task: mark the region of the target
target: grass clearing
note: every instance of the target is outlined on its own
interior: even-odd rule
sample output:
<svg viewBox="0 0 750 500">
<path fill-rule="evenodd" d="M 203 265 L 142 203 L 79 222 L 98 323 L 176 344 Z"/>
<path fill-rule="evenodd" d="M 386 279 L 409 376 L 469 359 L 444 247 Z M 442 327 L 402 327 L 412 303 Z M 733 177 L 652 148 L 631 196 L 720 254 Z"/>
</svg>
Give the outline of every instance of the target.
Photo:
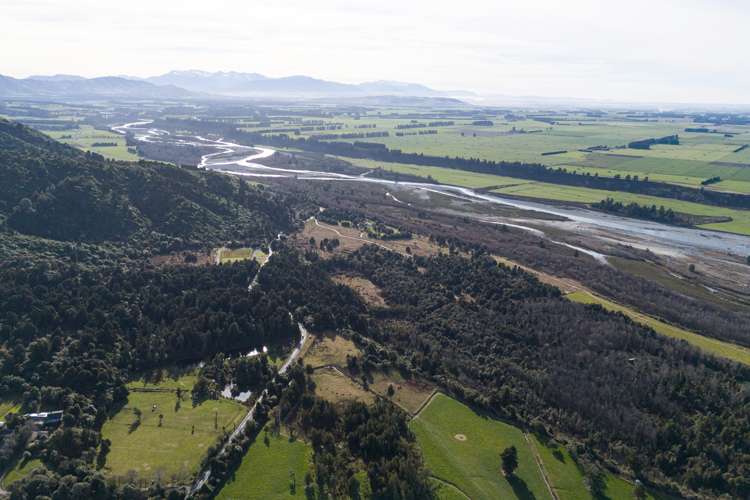
<svg viewBox="0 0 750 500">
<path fill-rule="evenodd" d="M 13 483 L 26 477 L 36 468 L 44 466 L 40 459 L 32 459 L 25 462 L 18 462 L 9 469 L 3 478 L 2 483 L 2 487 L 8 487 Z"/>
<path fill-rule="evenodd" d="M 103 425 L 102 436 L 112 441 L 111 451 L 108 455 L 105 468 L 108 475 L 116 477 L 134 476 L 149 479 L 159 476 L 164 482 L 181 483 L 188 481 L 198 470 L 202 457 L 224 432 L 233 430 L 246 412 L 246 408 L 235 401 L 224 399 L 207 401 L 194 407 L 189 397 L 192 374 L 186 378 L 170 379 L 155 383 L 136 382 L 129 384 L 130 392 L 126 406 Z M 177 406 L 176 387 L 187 388 Z M 136 426 L 135 407 L 141 411 L 141 424 Z M 164 416 L 160 426 L 160 413 Z M 143 388 L 151 390 L 143 393 Z"/>
<path fill-rule="evenodd" d="M 375 398 L 373 394 L 367 391 L 358 384 L 353 381 L 347 376 L 332 368 L 322 368 L 315 371 L 312 378 L 316 385 L 316 395 L 332 403 L 339 403 L 350 400 L 355 400 L 370 404 L 374 402 Z"/>
<path fill-rule="evenodd" d="M 673 338 L 685 341 L 709 353 L 741 363 L 750 365 L 750 349 L 700 335 L 674 326 L 603 298 L 594 295 L 586 291 L 579 291 L 566 295 L 571 301 L 587 304 L 599 304 L 608 310 L 623 313 L 635 321 L 650 327 L 660 334 Z"/>
<path fill-rule="evenodd" d="M 416 418 L 410 422 L 410 427 L 415 434 L 427 465 L 439 486 L 438 498 L 449 500 L 470 498 L 474 500 L 505 498 L 532 499 L 549 499 L 550 495 L 533 454 L 538 453 L 552 487 L 560 500 L 591 500 L 592 496 L 587 488 L 583 471 L 563 446 L 550 447 L 532 435 L 526 440 L 522 430 L 506 423 L 479 415 L 463 404 L 439 392 Z M 604 498 L 614 500 L 632 500 L 635 485 L 606 471 L 604 477 L 606 488 Z M 514 444 L 518 450 L 519 464 L 516 474 L 517 479 L 511 484 L 500 471 L 499 453 L 506 447 Z M 648 492 L 647 498 L 653 500 L 662 497 Z"/>
<path fill-rule="evenodd" d="M 411 379 L 405 379 L 397 370 L 392 370 L 386 373 L 377 372 L 372 375 L 372 380 L 369 384 L 369 389 L 381 396 L 390 400 L 409 413 L 413 415 L 417 413 L 427 401 L 433 393 L 435 389 L 433 385 L 419 380 Z M 393 387 L 394 392 L 393 396 L 388 396 L 388 389 L 389 385 Z"/>
<path fill-rule="evenodd" d="M 304 476 L 312 467 L 312 448 L 307 444 L 299 440 L 292 440 L 283 434 L 273 435 L 266 426 L 265 431 L 260 433 L 257 439 L 251 446 L 234 475 L 223 487 L 216 498 L 223 500 L 259 499 L 270 500 L 293 498 L 304 498 Z M 268 445 L 264 441 L 264 432 L 268 433 Z"/>
<path fill-rule="evenodd" d="M 219 264 L 230 263 L 253 259 L 261 265 L 267 260 L 268 254 L 259 249 L 247 248 L 239 248 L 235 249 L 223 248 L 217 249 L 217 260 Z"/>
<path fill-rule="evenodd" d="M 20 410 L 20 404 L 15 402 L 9 401 L 0 402 L 0 421 L 4 420 L 5 416 L 11 413 L 18 413 Z"/>
<path fill-rule="evenodd" d="M 332 278 L 334 282 L 347 286 L 352 289 L 369 305 L 377 307 L 386 307 L 386 303 L 381 294 L 381 289 L 367 279 L 359 276 L 343 275 L 337 275 Z"/>
<path fill-rule="evenodd" d="M 295 233 L 294 237 L 295 245 L 304 250 L 312 250 L 318 252 L 322 258 L 329 258 L 338 253 L 350 253 L 355 251 L 367 244 L 373 244 L 389 250 L 403 254 L 407 254 L 407 248 L 412 255 L 423 256 L 436 255 L 442 251 L 447 252 L 447 247 L 443 249 L 435 243 L 429 241 L 427 237 L 415 235 L 410 239 L 394 240 L 385 241 L 367 238 L 367 234 L 356 228 L 329 224 L 308 219 L 302 231 Z M 338 239 L 341 244 L 331 252 L 322 252 L 317 245 L 312 247 L 309 242 L 312 237 L 317 244 L 325 239 Z"/>
<path fill-rule="evenodd" d="M 409 424 L 416 436 L 427 466 L 435 477 L 454 484 L 469 497 L 475 500 L 505 498 L 546 498 L 550 497 L 532 453 L 520 429 L 496 420 L 479 415 L 468 407 L 449 397 L 438 393 L 422 411 Z M 518 450 L 519 466 L 516 473 L 517 479 L 511 483 L 501 472 L 499 455 L 502 450 L 513 444 Z M 466 440 L 460 440 L 455 436 L 463 436 Z"/>
<path fill-rule="evenodd" d="M 340 335 L 325 335 L 317 340 L 305 356 L 304 362 L 314 367 L 334 365 L 345 369 L 347 365 L 347 356 L 360 356 L 363 354 L 352 341 Z"/>
</svg>

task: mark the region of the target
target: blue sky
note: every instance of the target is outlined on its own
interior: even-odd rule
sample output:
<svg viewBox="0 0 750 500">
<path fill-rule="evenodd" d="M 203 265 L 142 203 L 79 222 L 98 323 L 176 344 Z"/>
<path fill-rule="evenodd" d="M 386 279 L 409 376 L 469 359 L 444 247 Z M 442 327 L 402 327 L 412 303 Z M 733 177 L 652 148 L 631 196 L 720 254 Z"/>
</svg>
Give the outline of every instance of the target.
<svg viewBox="0 0 750 500">
<path fill-rule="evenodd" d="M 138 0 L 120 1 L 98 0 L 4 0 L 0 22 L 0 73 L 23 77 L 32 74 L 72 73 L 90 76 L 110 74 L 155 75 L 174 69 L 232 70 L 264 73 L 273 76 L 301 74 L 351 83 L 379 79 L 421 82 L 442 89 L 469 89 L 485 94 L 569 97 L 658 102 L 750 103 L 750 64 L 746 64 L 750 43 L 750 3 L 742 0 L 590 0 L 460 1 L 423 0 L 362 2 L 338 0 L 241 1 L 237 0 Z"/>
</svg>

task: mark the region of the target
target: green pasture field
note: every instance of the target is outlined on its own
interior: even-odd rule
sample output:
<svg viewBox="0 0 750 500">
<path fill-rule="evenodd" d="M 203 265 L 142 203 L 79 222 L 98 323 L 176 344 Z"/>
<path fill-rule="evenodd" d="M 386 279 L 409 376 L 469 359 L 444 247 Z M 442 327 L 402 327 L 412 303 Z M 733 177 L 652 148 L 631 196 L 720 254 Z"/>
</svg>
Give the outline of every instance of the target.
<svg viewBox="0 0 750 500">
<path fill-rule="evenodd" d="M 128 151 L 126 145 L 124 136 L 113 132 L 94 129 L 91 125 L 81 125 L 78 129 L 55 131 L 45 131 L 46 134 L 55 139 L 80 149 L 88 151 L 92 151 L 113 159 L 129 161 L 138 160 L 138 156 Z M 99 142 L 116 142 L 118 146 L 93 147 L 92 144 Z M 71 136 L 71 138 L 61 138 L 64 136 Z"/>
<path fill-rule="evenodd" d="M 665 206 L 681 213 L 709 216 L 726 216 L 734 219 L 729 222 L 701 225 L 705 228 L 750 235 L 750 211 L 732 209 L 639 194 L 560 185 L 486 174 L 469 172 L 446 168 L 382 162 L 366 160 L 343 158 L 365 168 L 382 168 L 389 171 L 432 178 L 439 183 L 457 185 L 472 188 L 502 186 L 492 191 L 496 193 L 550 200 L 590 204 L 609 197 L 624 203 L 634 202 L 645 205 Z"/>
<path fill-rule="evenodd" d="M 231 432 L 246 413 L 246 408 L 237 402 L 228 399 L 208 400 L 194 407 L 188 392 L 195 375 L 188 375 L 187 378 L 171 379 L 153 383 L 135 382 L 129 384 L 130 392 L 126 406 L 103 425 L 102 438 L 110 439 L 112 443 L 105 467 L 107 474 L 114 477 L 134 476 L 149 479 L 159 476 L 163 482 L 176 483 L 187 483 L 198 470 L 202 457 L 224 432 Z M 134 426 L 135 417 L 134 408 L 140 409 L 142 413 L 140 425 Z M 178 407 L 176 393 L 176 387 L 186 389 Z M 161 427 L 159 423 L 159 414 L 164 415 Z M 161 390 L 152 392 L 142 392 L 143 389 Z"/>
<path fill-rule="evenodd" d="M 388 171 L 423 177 L 431 177 L 436 181 L 441 183 L 472 188 L 480 188 L 492 186 L 515 185 L 530 183 L 535 181 L 527 180 L 495 175 L 470 172 L 440 167 L 434 167 L 400 163 L 381 162 L 373 160 L 343 157 L 337 157 L 363 168 L 381 168 Z"/>
<path fill-rule="evenodd" d="M 712 185 L 711 185 L 710 189 L 722 191 L 733 192 L 745 194 L 750 194 L 750 181 L 730 180 L 724 180 L 720 182 Z"/>
<path fill-rule="evenodd" d="M 423 153 L 429 155 L 471 157 L 499 161 L 521 161 L 534 163 L 557 164 L 567 162 L 576 157 L 577 150 L 597 145 L 622 146 L 631 141 L 680 133 L 687 124 L 659 122 L 570 122 L 553 125 L 535 121 L 506 122 L 501 119 L 491 119 L 495 123 L 493 127 L 476 126 L 458 122 L 454 127 L 439 127 L 436 135 L 418 135 L 398 137 L 393 133 L 388 138 L 374 138 L 369 141 L 383 143 L 389 147 L 412 153 Z M 569 155 L 542 156 L 543 152 L 567 150 Z M 539 132 L 509 134 L 511 127 Z"/>
<path fill-rule="evenodd" d="M 305 498 L 304 483 L 305 474 L 312 468 L 312 448 L 301 440 L 292 440 L 285 434 L 272 435 L 267 425 L 265 430 L 261 432 L 244 457 L 240 466 L 230 480 L 221 490 L 216 498 L 223 500 L 259 499 L 270 500 L 292 498 Z M 267 431 L 268 445 L 264 442 L 264 436 Z"/>
<path fill-rule="evenodd" d="M 520 429 L 479 415 L 466 406 L 442 394 L 437 394 L 427 406 L 409 424 L 416 436 L 427 466 L 435 477 L 453 484 L 473 500 L 503 498 L 550 498 L 543 479 L 529 446 Z M 512 483 L 501 473 L 499 455 L 503 449 L 512 445 L 518 449 L 519 465 L 515 479 Z"/>
<path fill-rule="evenodd" d="M 377 123 L 377 131 L 388 130 L 392 136 L 385 138 L 369 138 L 368 142 L 380 142 L 392 148 L 409 152 L 440 156 L 472 157 L 500 161 L 519 161 L 565 167 L 602 176 L 626 175 L 648 177 L 653 180 L 698 187 L 704 179 L 718 176 L 727 181 L 750 182 L 750 148 L 740 153 L 732 153 L 741 145 L 750 143 L 750 127 L 735 127 L 739 135 L 727 138 L 720 134 L 688 133 L 683 129 L 698 126 L 691 122 L 657 121 L 653 122 L 599 121 L 561 122 L 553 125 L 531 120 L 512 122 L 495 119 L 492 127 L 473 126 L 467 119 L 456 120 L 456 125 L 448 127 L 435 127 L 439 134 L 396 137 L 394 128 L 399 123 L 408 123 L 410 120 L 366 117 L 356 120 L 349 117 L 335 117 L 329 121 L 351 124 L 362 123 Z M 634 140 L 671 135 L 680 134 L 681 146 L 657 145 L 648 150 L 616 149 L 604 152 L 585 153 L 578 150 L 591 146 L 604 145 L 611 147 L 623 146 Z M 542 131 L 537 133 L 509 134 L 511 128 Z M 733 188 L 739 192 L 750 192 L 750 186 L 738 185 Z M 542 156 L 543 152 L 566 150 L 564 154 Z M 731 188 L 719 184 L 708 187 L 712 189 L 726 190 Z M 347 128 L 337 133 L 345 133 L 369 130 Z M 431 118 L 416 121 L 427 122 L 439 119 Z"/>
<path fill-rule="evenodd" d="M 586 304 L 599 304 L 608 310 L 622 313 L 639 323 L 649 326 L 659 334 L 685 341 L 709 353 L 741 363 L 750 365 L 750 349 L 707 337 L 679 328 L 646 315 L 632 309 L 615 303 L 585 291 L 578 291 L 565 296 L 573 301 Z"/>
<path fill-rule="evenodd" d="M 538 454 L 551 485 L 560 500 L 591 500 L 592 496 L 586 485 L 584 472 L 563 445 L 549 446 L 531 434 L 527 442 L 521 429 L 478 414 L 458 401 L 439 393 L 432 400 L 409 424 L 416 436 L 427 466 L 439 487 L 438 496 L 443 500 L 466 499 L 480 500 L 501 498 L 536 499 L 549 499 L 550 495 L 533 454 Z M 613 500 L 632 500 L 635 485 L 608 472 L 604 472 L 606 498 Z M 515 445 L 519 456 L 519 467 L 516 472 L 517 479 L 511 484 L 501 472 L 499 454 L 506 446 Z M 651 500 L 661 497 L 649 492 L 646 497 Z"/>
</svg>

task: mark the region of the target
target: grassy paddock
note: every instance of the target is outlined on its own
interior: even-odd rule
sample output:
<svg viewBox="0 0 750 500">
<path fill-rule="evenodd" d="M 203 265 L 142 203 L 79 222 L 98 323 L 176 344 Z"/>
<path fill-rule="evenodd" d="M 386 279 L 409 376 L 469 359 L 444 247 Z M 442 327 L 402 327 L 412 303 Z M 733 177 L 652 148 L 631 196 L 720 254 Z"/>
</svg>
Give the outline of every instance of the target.
<svg viewBox="0 0 750 500">
<path fill-rule="evenodd" d="M 499 421 L 482 416 L 454 399 L 439 393 L 410 424 L 421 448 L 427 465 L 439 485 L 438 498 L 449 500 L 469 497 L 474 500 L 503 498 L 514 499 L 550 499 L 550 494 L 533 455 L 538 454 L 551 486 L 560 500 L 592 500 L 583 471 L 563 446 L 550 447 L 532 435 L 526 440 L 521 429 Z M 632 500 L 634 484 L 605 471 L 605 498 L 611 500 Z M 516 480 L 509 482 L 500 471 L 499 454 L 506 446 L 515 445 L 519 456 L 519 466 Z M 649 492 L 646 497 L 652 500 L 659 497 Z"/>
<path fill-rule="evenodd" d="M 304 487 L 304 476 L 312 467 L 312 448 L 302 441 L 292 440 L 285 434 L 273 435 L 266 426 L 265 432 L 261 432 L 244 457 L 240 466 L 233 476 L 221 490 L 216 498 L 223 500 L 258 499 L 271 500 L 291 498 L 305 498 Z M 268 445 L 264 440 L 264 435 L 268 436 Z"/>
<path fill-rule="evenodd" d="M 418 416 L 411 421 L 410 426 L 416 436 L 427 466 L 435 477 L 456 485 L 464 494 L 473 499 L 518 498 L 550 498 L 541 474 L 521 430 L 505 423 L 478 415 L 466 406 L 442 394 L 437 394 Z M 512 444 L 518 449 L 519 467 L 516 473 L 517 478 L 511 482 L 501 473 L 499 453 Z"/>
<path fill-rule="evenodd" d="M 215 444 L 224 431 L 231 432 L 246 412 L 246 408 L 230 399 L 210 400 L 194 407 L 187 391 L 183 394 L 183 398 L 177 406 L 176 388 L 188 385 L 183 379 L 169 379 L 161 383 L 132 383 L 127 405 L 102 426 L 102 437 L 112 441 L 111 450 L 107 457 L 105 469 L 108 475 L 115 477 L 133 476 L 148 479 L 160 476 L 163 482 L 179 483 L 188 481 L 198 470 L 202 458 L 210 446 Z M 150 389 L 162 389 L 158 392 L 144 392 L 133 390 L 133 386 Z M 142 412 L 140 425 L 133 425 L 136 420 L 135 407 Z M 160 427 L 160 413 L 164 416 Z"/>
</svg>

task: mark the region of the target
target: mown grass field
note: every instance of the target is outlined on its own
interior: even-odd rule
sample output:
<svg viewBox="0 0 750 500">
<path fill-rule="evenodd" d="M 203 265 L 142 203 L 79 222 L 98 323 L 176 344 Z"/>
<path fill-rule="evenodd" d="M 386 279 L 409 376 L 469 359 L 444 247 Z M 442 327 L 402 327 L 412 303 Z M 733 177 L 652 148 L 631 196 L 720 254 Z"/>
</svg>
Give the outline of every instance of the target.
<svg viewBox="0 0 750 500">
<path fill-rule="evenodd" d="M 92 151 L 107 157 L 119 160 L 133 161 L 138 160 L 138 156 L 128 151 L 124 136 L 113 132 L 94 129 L 91 125 L 82 125 L 77 129 L 58 131 L 45 131 L 46 134 L 55 139 L 83 150 Z M 93 147 L 93 143 L 117 143 L 116 146 Z"/>
<path fill-rule="evenodd" d="M 427 466 L 435 477 L 454 484 L 469 497 L 475 500 L 505 498 L 527 498 L 545 499 L 550 497 L 537 464 L 521 430 L 510 425 L 478 415 L 466 406 L 442 394 L 437 394 L 421 413 L 409 423 L 416 436 Z M 518 449 L 519 465 L 516 475 L 517 479 L 511 483 L 501 472 L 499 455 L 503 449 L 513 444 Z"/>
<path fill-rule="evenodd" d="M 2 486 L 6 488 L 11 485 L 11 484 L 28 476 L 35 468 L 44 466 L 43 465 L 40 459 L 32 459 L 25 462 L 16 462 L 6 473 L 2 481 Z"/>
<path fill-rule="evenodd" d="M 301 440 L 292 441 L 284 434 L 273 435 L 266 426 L 265 432 L 261 432 L 246 454 L 234 475 L 225 485 L 215 498 L 222 500 L 263 499 L 271 500 L 293 498 L 305 498 L 304 481 L 305 474 L 312 468 L 312 448 Z M 268 445 L 263 441 L 266 431 L 268 436 Z"/>
<path fill-rule="evenodd" d="M 458 401 L 439 393 L 419 415 L 411 421 L 410 426 L 416 436 L 427 466 L 439 486 L 438 495 L 442 500 L 467 499 L 477 500 L 502 498 L 513 499 L 550 499 L 551 495 L 544 482 L 541 471 L 534 457 L 535 452 L 539 456 L 551 486 L 560 500 L 594 500 L 587 487 L 583 471 L 564 447 L 560 445 L 549 446 L 530 434 L 527 442 L 521 429 L 505 423 L 479 415 Z M 603 476 L 606 487 L 604 497 L 613 500 L 632 500 L 635 485 L 606 471 Z M 519 456 L 518 480 L 511 484 L 500 472 L 499 454 L 506 446 L 516 445 Z M 646 498 L 653 499 L 660 497 L 649 491 Z M 455 439 L 459 435 L 466 440 Z"/>
<path fill-rule="evenodd" d="M 164 482 L 176 483 L 188 481 L 197 471 L 201 460 L 208 448 L 215 444 L 224 431 L 231 432 L 245 414 L 247 408 L 234 401 L 224 399 L 207 401 L 194 407 L 191 402 L 188 390 L 192 385 L 189 378 L 150 383 L 136 382 L 129 384 L 130 392 L 126 406 L 103 425 L 102 436 L 112 441 L 111 450 L 107 457 L 105 469 L 108 475 L 116 477 L 133 476 L 149 479 L 160 476 Z M 185 389 L 179 407 L 175 391 L 178 386 Z M 141 409 L 141 425 L 135 426 L 135 408 Z M 133 388 L 161 389 L 163 392 L 141 392 Z M 159 414 L 165 415 L 160 427 Z"/>
<path fill-rule="evenodd" d="M 750 349 L 707 337 L 679 328 L 638 312 L 632 309 L 612 302 L 585 291 L 579 291 L 566 295 L 571 301 L 587 304 L 599 304 L 608 310 L 623 313 L 635 321 L 650 327 L 660 334 L 677 339 L 683 340 L 709 353 L 741 363 L 750 365 Z"/>
</svg>

